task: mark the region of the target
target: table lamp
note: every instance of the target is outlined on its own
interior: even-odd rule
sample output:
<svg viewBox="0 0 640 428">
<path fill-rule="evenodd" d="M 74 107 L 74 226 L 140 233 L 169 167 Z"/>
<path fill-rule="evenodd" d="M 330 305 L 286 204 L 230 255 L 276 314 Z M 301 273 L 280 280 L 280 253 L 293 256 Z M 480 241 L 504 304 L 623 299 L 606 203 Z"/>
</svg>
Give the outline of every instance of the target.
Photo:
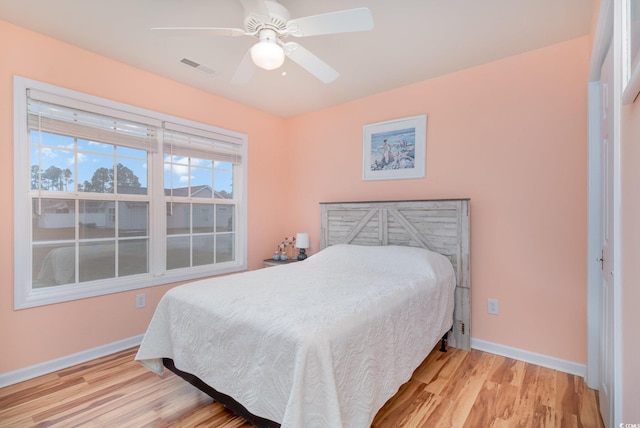
<svg viewBox="0 0 640 428">
<path fill-rule="evenodd" d="M 309 234 L 305 232 L 297 233 L 296 238 L 295 246 L 300 250 L 296 260 L 301 261 L 307 259 L 306 251 L 309 247 Z"/>
</svg>

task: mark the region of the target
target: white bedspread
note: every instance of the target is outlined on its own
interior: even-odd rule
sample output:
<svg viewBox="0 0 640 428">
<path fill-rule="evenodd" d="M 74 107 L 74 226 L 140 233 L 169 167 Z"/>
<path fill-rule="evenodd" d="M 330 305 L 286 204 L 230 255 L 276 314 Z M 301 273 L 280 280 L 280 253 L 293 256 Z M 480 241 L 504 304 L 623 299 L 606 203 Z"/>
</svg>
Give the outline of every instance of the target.
<svg viewBox="0 0 640 428">
<path fill-rule="evenodd" d="M 328 248 L 302 262 L 194 282 L 171 289 L 161 300 L 145 335 L 136 359 L 154 372 L 162 373 L 162 357 L 172 358 L 178 369 L 195 375 L 220 392 L 231 396 L 254 414 L 281 423 L 283 427 L 313 427 L 348 428 L 369 427 L 377 412 L 410 376 L 452 324 L 454 301 L 455 278 L 451 264 L 444 256 L 418 248 L 337 245 Z"/>
</svg>

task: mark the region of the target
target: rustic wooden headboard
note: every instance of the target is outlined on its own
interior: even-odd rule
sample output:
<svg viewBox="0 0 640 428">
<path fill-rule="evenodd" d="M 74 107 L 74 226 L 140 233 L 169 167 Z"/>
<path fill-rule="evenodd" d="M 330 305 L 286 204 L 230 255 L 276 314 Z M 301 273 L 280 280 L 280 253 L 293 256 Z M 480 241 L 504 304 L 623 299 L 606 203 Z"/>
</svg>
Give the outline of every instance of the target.
<svg viewBox="0 0 640 428">
<path fill-rule="evenodd" d="M 455 306 L 453 327 L 449 337 L 450 346 L 470 350 L 470 226 L 469 199 L 434 200 L 321 203 L 321 248 L 337 244 L 378 245 L 396 245 L 421 247 L 443 254 L 451 260 L 456 274 Z"/>
</svg>

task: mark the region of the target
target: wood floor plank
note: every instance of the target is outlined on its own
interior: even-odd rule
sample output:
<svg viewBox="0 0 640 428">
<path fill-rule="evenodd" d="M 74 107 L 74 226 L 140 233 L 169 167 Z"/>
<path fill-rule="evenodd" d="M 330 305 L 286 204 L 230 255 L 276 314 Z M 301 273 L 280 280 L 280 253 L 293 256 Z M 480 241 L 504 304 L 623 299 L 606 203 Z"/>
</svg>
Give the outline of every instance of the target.
<svg viewBox="0 0 640 428">
<path fill-rule="evenodd" d="M 411 379 L 380 410 L 372 424 L 373 428 L 491 427 L 498 428 L 529 427 L 533 428 L 572 427 L 603 428 L 599 413 L 597 392 L 589 389 L 581 378 L 531 364 L 476 350 L 466 351 L 451 348 L 445 353 L 434 350 L 416 370 Z M 0 389 L 0 427 L 49 427 L 56 428 L 79 427 L 184 428 L 195 427 L 250 428 L 251 424 L 230 412 L 208 396 L 168 371 L 159 377 L 133 360 L 137 349 L 133 348 L 44 376 Z"/>
<path fill-rule="evenodd" d="M 451 376 L 450 381 L 445 384 L 439 394 L 447 399 L 440 400 L 434 408 L 433 415 L 428 418 L 425 426 L 451 426 L 462 427 L 483 384 L 495 355 L 473 350 L 465 353 L 464 357 Z"/>
<path fill-rule="evenodd" d="M 206 402 L 212 402 L 209 397 L 190 387 L 179 379 L 168 378 L 162 385 L 162 395 L 158 394 L 156 382 L 147 382 L 136 385 L 129 385 L 116 393 L 105 394 L 104 398 L 91 396 L 91 401 L 83 405 L 83 400 L 78 400 L 72 403 L 67 411 L 58 413 L 59 417 L 56 423 L 64 422 L 69 425 L 88 421 L 95 426 L 101 426 L 105 424 L 112 424 L 116 426 L 123 426 L 129 421 L 137 420 L 139 414 L 145 415 L 147 419 L 157 419 L 157 409 L 168 402 L 188 400 L 190 406 L 197 409 L 196 401 L 200 406 L 203 402 L 197 402 L 198 397 L 205 398 Z M 154 412 L 148 412 L 151 407 Z"/>
<path fill-rule="evenodd" d="M 59 375 L 55 373 L 44 375 L 18 383 L 1 388 L 0 389 L 0 400 L 4 401 L 7 397 L 11 396 L 12 399 L 17 399 L 22 396 L 30 393 L 35 388 L 43 388 L 61 383 Z"/>
<path fill-rule="evenodd" d="M 425 427 L 458 427 L 462 425 L 454 425 L 454 419 L 453 410 L 455 402 L 448 397 L 444 396 L 440 396 L 434 404 L 432 411 L 424 418 L 423 424 L 418 426 Z M 401 425 L 397 423 L 396 427 L 401 427 Z"/>
<path fill-rule="evenodd" d="M 556 372 L 556 409 L 561 412 L 573 415 L 578 415 L 578 399 L 575 388 L 574 377 L 568 374 L 560 372 Z"/>
<path fill-rule="evenodd" d="M 402 426 L 411 427 L 427 426 L 427 419 L 435 407 L 439 405 L 439 397 L 427 391 L 424 384 L 416 380 L 412 380 L 403 386 L 397 395 L 397 399 L 391 400 L 381 409 L 372 424 L 373 428 L 386 428 Z"/>
<path fill-rule="evenodd" d="M 403 418 L 398 421 L 394 422 L 394 426 L 411 427 L 415 427 L 428 426 L 428 419 L 435 407 L 439 405 L 440 397 L 423 390 L 419 401 L 415 401 L 412 406 L 408 410 Z"/>
<path fill-rule="evenodd" d="M 455 401 L 463 400 L 465 397 L 468 401 L 473 395 L 478 393 L 487 376 L 494 358 L 498 356 L 471 349 L 455 371 L 450 380 L 442 389 L 441 394 L 449 397 Z"/>
<path fill-rule="evenodd" d="M 557 384 L 556 379 L 557 375 L 557 371 L 544 367 L 538 367 L 538 376 L 535 388 L 535 394 L 536 404 L 546 406 L 553 409 L 556 409 L 557 399 L 556 401 L 557 389 Z"/>
<path fill-rule="evenodd" d="M 540 367 L 532 364 L 526 364 L 523 371 L 522 384 L 523 386 L 519 389 L 514 408 L 514 414 L 519 415 L 512 420 L 514 428 L 525 428 L 532 427 L 531 422 L 533 420 L 539 400 L 537 394 L 537 386 L 539 371 Z"/>
<path fill-rule="evenodd" d="M 61 400 L 42 407 L 33 417 L 35 422 L 42 422 L 51 419 L 60 420 L 61 417 L 85 417 L 82 415 L 92 415 L 95 409 L 98 409 L 113 401 L 117 401 L 131 396 L 134 392 L 144 388 L 153 387 L 158 380 L 143 373 L 137 373 L 135 376 L 124 379 L 114 379 L 114 382 L 97 387 L 89 385 L 85 383 L 83 390 L 75 391 L 71 394 L 65 394 Z"/>
<path fill-rule="evenodd" d="M 506 383 L 501 384 L 486 380 L 477 397 L 465 422 L 465 426 L 472 427 L 489 427 L 494 425 L 497 420 L 504 420 L 508 421 L 512 419 L 519 387 Z"/>
<path fill-rule="evenodd" d="M 516 386 L 520 386 L 523 378 L 525 365 L 525 362 L 501 356 L 496 356 L 487 379 L 493 382 L 499 384 L 509 383 Z"/>
<path fill-rule="evenodd" d="M 456 371 L 461 363 L 466 357 L 467 353 L 461 350 L 454 348 L 449 348 L 448 352 L 444 353 L 437 350 L 432 351 L 427 358 L 426 362 L 419 367 L 414 374 L 413 378 L 427 384 L 427 391 L 435 394 L 440 394 L 443 388 L 449 381 L 454 372 Z"/>
<path fill-rule="evenodd" d="M 11 406 L 7 405 L 6 410 L 2 410 L 2 416 L 8 420 L 28 414 L 33 421 L 39 413 L 46 411 L 51 408 L 58 406 L 65 401 L 65 397 L 72 397 L 77 395 L 81 395 L 85 386 L 81 383 L 69 383 L 69 386 L 62 389 L 46 390 L 40 395 L 33 396 L 30 400 L 26 401 L 22 400 L 20 404 Z"/>
<path fill-rule="evenodd" d="M 457 394 L 455 400 L 452 400 L 452 405 L 449 406 L 450 414 L 448 418 L 443 421 L 448 426 L 463 427 L 479 393 L 485 380 L 479 376 L 470 376 L 462 386 L 461 392 Z"/>
<path fill-rule="evenodd" d="M 415 401 L 419 400 L 421 395 L 425 392 L 423 383 L 412 379 L 401 387 L 396 395 L 397 399 L 388 401 L 379 411 L 376 418 L 373 423 L 374 428 L 384 428 L 391 427 L 406 416 Z"/>
<path fill-rule="evenodd" d="M 578 405 L 579 411 L 579 418 L 585 427 L 597 426 L 601 419 L 599 410 L 599 406 L 597 398 L 597 391 L 591 389 L 585 384 L 584 379 L 580 379 L 581 388 L 578 393 L 579 401 Z"/>
</svg>

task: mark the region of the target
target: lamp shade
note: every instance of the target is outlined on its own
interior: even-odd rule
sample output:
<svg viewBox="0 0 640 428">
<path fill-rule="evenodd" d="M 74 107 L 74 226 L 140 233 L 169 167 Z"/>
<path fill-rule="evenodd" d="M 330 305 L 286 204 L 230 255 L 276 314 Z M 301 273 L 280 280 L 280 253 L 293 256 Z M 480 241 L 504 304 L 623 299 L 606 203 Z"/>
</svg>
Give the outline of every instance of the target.
<svg viewBox="0 0 640 428">
<path fill-rule="evenodd" d="M 267 40 L 256 43 L 251 49 L 251 56 L 253 61 L 257 66 L 267 70 L 272 70 L 278 68 L 283 64 L 285 57 L 284 50 L 274 41 Z"/>
<path fill-rule="evenodd" d="M 301 232 L 303 233 L 297 233 L 296 238 L 296 245 L 295 243 L 296 248 L 300 248 L 305 249 L 309 248 L 309 234 L 305 232 Z"/>
</svg>

